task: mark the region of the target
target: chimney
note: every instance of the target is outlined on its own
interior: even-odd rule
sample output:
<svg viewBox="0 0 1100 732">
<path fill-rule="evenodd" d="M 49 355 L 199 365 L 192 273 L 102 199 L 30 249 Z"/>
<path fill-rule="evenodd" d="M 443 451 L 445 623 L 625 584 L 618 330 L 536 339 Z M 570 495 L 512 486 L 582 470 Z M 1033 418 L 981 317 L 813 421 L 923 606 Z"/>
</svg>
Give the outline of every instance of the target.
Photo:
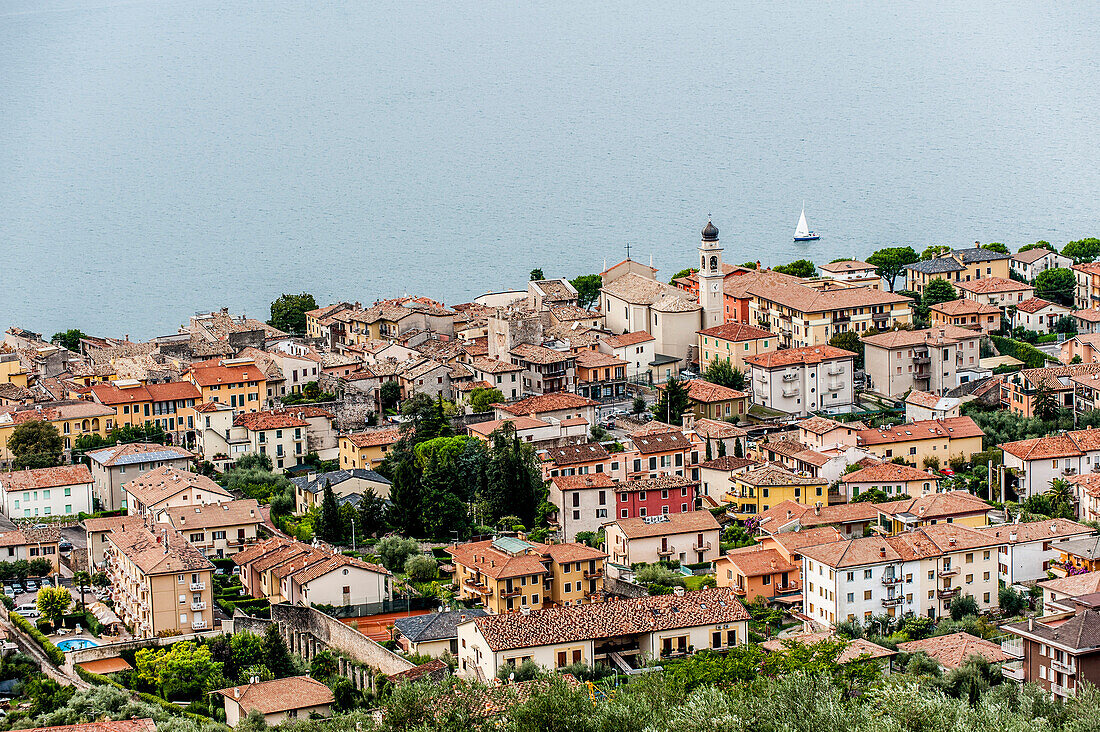
<svg viewBox="0 0 1100 732">
<path fill-rule="evenodd" d="M 776 561 L 773 558 L 770 563 L 770 567 L 773 569 L 775 569 L 777 565 Z"/>
<path fill-rule="evenodd" d="M 814 508 L 815 514 L 815 515 L 820 516 L 822 506 L 822 502 L 818 501 L 820 502 L 815 502 Z"/>
<path fill-rule="evenodd" d="M 956 545 L 957 541 L 956 537 L 950 537 L 949 540 L 949 545 L 953 547 Z"/>
<path fill-rule="evenodd" d="M 1012 532 L 1009 536 L 1010 542 L 1014 543 L 1017 541 L 1018 535 L 1016 532 Z"/>
<path fill-rule="evenodd" d="M 239 687 L 235 687 L 234 690 L 234 698 L 239 700 L 240 696 L 240 691 Z"/>
<path fill-rule="evenodd" d="M 880 547 L 880 557 L 885 559 L 886 555 L 886 548 L 884 547 Z"/>
<path fill-rule="evenodd" d="M 789 508 L 786 513 L 787 513 L 787 519 L 788 519 L 792 518 L 793 514 L 793 513 Z"/>
<path fill-rule="evenodd" d="M 678 586 L 674 588 L 674 595 L 678 597 L 683 597 L 685 594 L 685 588 Z"/>
<path fill-rule="evenodd" d="M 1028 619 L 1028 630 L 1033 632 L 1034 628 L 1034 618 L 1030 617 Z"/>
</svg>

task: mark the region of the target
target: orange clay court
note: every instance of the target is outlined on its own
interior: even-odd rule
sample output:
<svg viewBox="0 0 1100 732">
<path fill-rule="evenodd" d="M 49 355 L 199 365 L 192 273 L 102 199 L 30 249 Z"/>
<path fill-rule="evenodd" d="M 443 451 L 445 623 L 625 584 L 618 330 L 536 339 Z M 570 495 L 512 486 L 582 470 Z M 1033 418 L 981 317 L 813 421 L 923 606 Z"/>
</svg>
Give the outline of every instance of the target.
<svg viewBox="0 0 1100 732">
<path fill-rule="evenodd" d="M 341 620 L 345 624 L 354 627 L 366 636 L 377 642 L 390 639 L 391 635 L 389 629 L 398 618 L 422 615 L 430 613 L 427 608 L 413 611 L 394 612 L 355 618 L 346 618 Z"/>
</svg>

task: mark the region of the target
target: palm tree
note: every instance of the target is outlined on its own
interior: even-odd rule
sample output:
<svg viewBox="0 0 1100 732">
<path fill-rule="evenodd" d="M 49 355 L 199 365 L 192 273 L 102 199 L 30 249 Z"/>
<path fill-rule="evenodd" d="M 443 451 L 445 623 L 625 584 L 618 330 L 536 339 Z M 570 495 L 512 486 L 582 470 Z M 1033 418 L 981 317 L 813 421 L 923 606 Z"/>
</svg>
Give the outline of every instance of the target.
<svg viewBox="0 0 1100 732">
<path fill-rule="evenodd" d="M 1061 478 L 1051 480 L 1050 487 L 1044 494 L 1050 499 L 1052 505 L 1062 504 L 1072 509 L 1075 499 L 1074 490 L 1070 483 L 1066 480 Z"/>
<path fill-rule="evenodd" d="M 1035 416 L 1044 421 L 1052 421 L 1057 419 L 1060 411 L 1057 399 L 1046 384 L 1041 384 L 1037 390 L 1033 398 L 1033 412 Z"/>
<path fill-rule="evenodd" d="M 85 610 L 85 590 L 91 583 L 91 578 L 88 572 L 82 570 L 74 572 L 73 579 L 73 584 L 79 587 L 81 595 L 81 610 Z"/>
</svg>

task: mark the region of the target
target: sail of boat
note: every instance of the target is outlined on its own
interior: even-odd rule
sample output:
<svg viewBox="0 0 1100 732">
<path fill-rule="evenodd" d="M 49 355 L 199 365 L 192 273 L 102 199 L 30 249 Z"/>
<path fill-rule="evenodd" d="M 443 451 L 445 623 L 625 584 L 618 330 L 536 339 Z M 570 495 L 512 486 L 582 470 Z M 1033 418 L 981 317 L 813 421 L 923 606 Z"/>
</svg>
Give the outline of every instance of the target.
<svg viewBox="0 0 1100 732">
<path fill-rule="evenodd" d="M 804 208 L 803 208 L 798 223 L 795 234 L 795 238 L 808 237 L 810 234 Z"/>
</svg>

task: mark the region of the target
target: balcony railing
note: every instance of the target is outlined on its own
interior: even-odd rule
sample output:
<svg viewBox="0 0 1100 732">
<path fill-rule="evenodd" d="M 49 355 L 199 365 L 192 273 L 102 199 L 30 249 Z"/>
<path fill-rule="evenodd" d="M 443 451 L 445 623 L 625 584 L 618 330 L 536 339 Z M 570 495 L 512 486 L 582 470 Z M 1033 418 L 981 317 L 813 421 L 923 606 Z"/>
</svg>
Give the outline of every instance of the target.
<svg viewBox="0 0 1100 732">
<path fill-rule="evenodd" d="M 695 541 L 692 545 L 692 551 L 698 552 L 711 550 L 712 544 L 709 540 L 700 544 Z"/>
<path fill-rule="evenodd" d="M 903 578 L 899 576 L 884 576 L 881 581 L 885 585 L 893 585 L 900 584 L 904 582 Z"/>
<path fill-rule="evenodd" d="M 747 595 L 747 589 L 743 587 L 733 586 L 735 587 L 731 587 L 732 592 L 736 595 L 743 597 Z"/>
<path fill-rule="evenodd" d="M 1001 641 L 1001 646 L 1002 652 L 1011 657 L 1022 659 L 1024 655 L 1023 644 L 1023 638 L 1016 638 L 1006 639 Z"/>
<path fill-rule="evenodd" d="M 1076 674 L 1076 669 L 1074 664 L 1052 660 L 1050 662 L 1050 668 L 1054 670 L 1068 675 L 1072 675 Z"/>
<path fill-rule="evenodd" d="M 1064 686 L 1055 684 L 1051 684 L 1051 691 L 1055 696 L 1068 697 L 1076 697 L 1076 688 L 1071 686 Z"/>
<path fill-rule="evenodd" d="M 660 556 L 669 556 L 675 553 L 675 549 L 671 546 L 662 548 L 658 548 L 657 553 Z"/>
<path fill-rule="evenodd" d="M 889 598 L 882 598 L 882 605 L 885 607 L 892 607 L 901 605 L 904 601 L 905 598 L 902 595 L 897 597 Z"/>
<path fill-rule="evenodd" d="M 514 589 L 502 591 L 500 595 L 503 598 L 510 598 L 520 596 L 521 592 L 520 588 L 512 588 Z"/>
<path fill-rule="evenodd" d="M 952 577 L 957 576 L 961 571 L 957 568 L 949 568 L 951 567 L 940 570 L 940 577 Z"/>
<path fill-rule="evenodd" d="M 204 591 L 206 586 L 205 582 L 192 582 L 189 587 L 191 591 Z"/>
<path fill-rule="evenodd" d="M 956 588 L 942 588 L 937 591 L 937 597 L 940 599 L 950 599 L 958 595 L 962 588 L 954 587 Z"/>
<path fill-rule="evenodd" d="M 584 571 L 583 576 L 586 579 L 596 579 L 601 577 L 605 574 L 603 569 L 598 569 L 596 570 L 588 570 Z"/>
<path fill-rule="evenodd" d="M 463 587 L 473 593 L 488 596 L 492 595 L 493 591 L 486 585 L 469 580 L 463 581 Z"/>
<path fill-rule="evenodd" d="M 205 620 L 194 620 L 191 625 L 192 629 L 199 630 L 205 629 L 209 626 Z"/>
<path fill-rule="evenodd" d="M 199 602 L 192 602 L 190 607 L 192 611 L 199 611 L 207 609 L 207 603 L 203 601 Z"/>
<path fill-rule="evenodd" d="M 1022 661 L 1014 661 L 1002 664 L 1001 670 L 1004 677 L 1013 681 L 1022 682 L 1026 679 Z"/>
</svg>

